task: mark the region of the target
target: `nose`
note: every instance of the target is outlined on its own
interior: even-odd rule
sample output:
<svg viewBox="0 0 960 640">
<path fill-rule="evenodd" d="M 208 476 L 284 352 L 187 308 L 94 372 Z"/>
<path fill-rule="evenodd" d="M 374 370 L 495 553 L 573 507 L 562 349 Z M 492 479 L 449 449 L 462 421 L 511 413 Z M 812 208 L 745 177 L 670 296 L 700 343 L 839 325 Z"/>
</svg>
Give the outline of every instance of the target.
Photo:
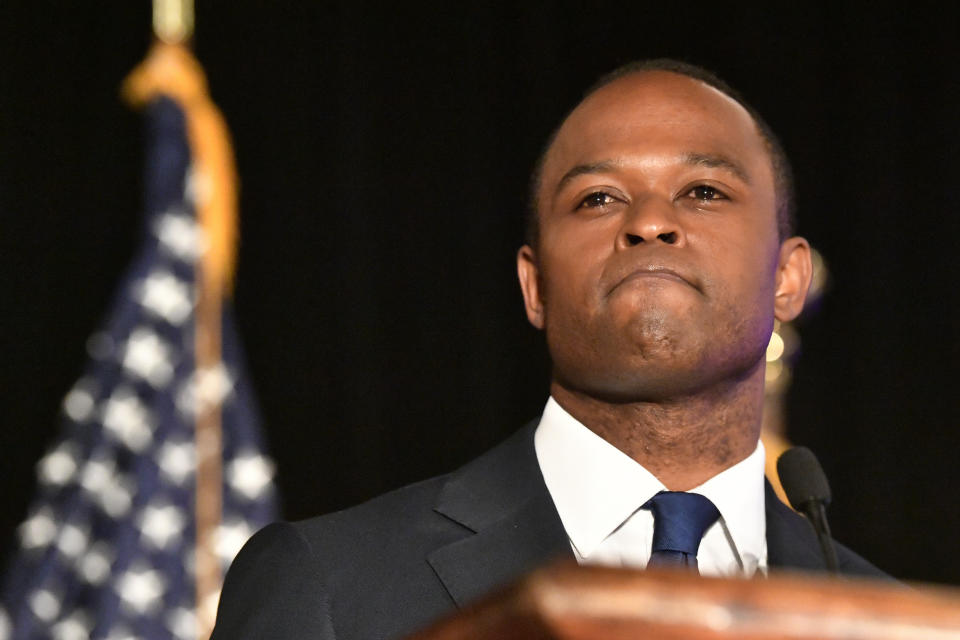
<svg viewBox="0 0 960 640">
<path fill-rule="evenodd" d="M 617 248 L 621 250 L 645 244 L 650 245 L 662 244 L 667 245 L 682 246 L 685 242 L 685 234 L 670 203 L 655 197 L 649 197 L 634 203 L 625 213 L 625 217 L 617 238 Z"/>
</svg>

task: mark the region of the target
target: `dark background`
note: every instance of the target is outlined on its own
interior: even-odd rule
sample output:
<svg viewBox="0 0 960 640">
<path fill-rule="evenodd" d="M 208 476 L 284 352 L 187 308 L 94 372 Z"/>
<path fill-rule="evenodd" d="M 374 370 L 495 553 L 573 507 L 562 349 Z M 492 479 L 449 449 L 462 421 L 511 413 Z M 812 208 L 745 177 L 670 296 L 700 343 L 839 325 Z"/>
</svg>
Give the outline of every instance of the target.
<svg viewBox="0 0 960 640">
<path fill-rule="evenodd" d="M 898 577 L 960 583 L 960 511 L 957 507 L 958 421 L 956 242 L 960 212 L 960 85 L 957 72 L 958 15 L 951 5 L 935 12 L 841 3 L 779 3 L 776 12 L 759 12 L 745 3 L 504 4 L 474 7 L 347 2 L 199 2 L 195 49 L 234 134 L 242 185 L 242 240 L 235 306 L 289 518 L 299 518 L 348 505 L 409 481 L 450 469 L 486 448 L 539 412 L 546 398 L 548 367 L 540 336 L 526 325 L 514 273 L 528 171 L 547 133 L 597 75 L 633 58 L 675 56 L 712 68 L 744 92 L 780 134 L 796 168 L 802 232 L 828 259 L 833 283 L 819 313 L 802 326 L 803 352 L 789 400 L 790 437 L 817 450 L 834 488 L 832 519 L 835 535 Z M 33 466 L 57 431 L 60 400 L 84 368 L 84 340 L 97 327 L 135 245 L 140 207 L 141 121 L 117 99 L 119 83 L 149 46 L 149 3 L 4 2 L 0 14 L 0 333 L 2 337 L 0 542 L 8 549 L 33 489 Z"/>
</svg>

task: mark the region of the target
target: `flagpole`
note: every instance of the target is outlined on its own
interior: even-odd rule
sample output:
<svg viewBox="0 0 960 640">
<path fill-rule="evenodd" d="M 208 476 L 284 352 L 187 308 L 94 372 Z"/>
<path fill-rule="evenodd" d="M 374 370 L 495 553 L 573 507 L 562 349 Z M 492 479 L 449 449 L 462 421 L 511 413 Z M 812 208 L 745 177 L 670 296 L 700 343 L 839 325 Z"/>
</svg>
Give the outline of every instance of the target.
<svg viewBox="0 0 960 640">
<path fill-rule="evenodd" d="M 198 630 L 200 638 L 207 638 L 213 629 L 217 601 L 222 579 L 219 556 L 216 551 L 217 534 L 222 518 L 222 438 L 220 404 L 200 402 L 195 425 L 196 467 L 196 565 L 195 574 Z M 214 371 L 221 361 L 221 293 L 209 286 L 208 278 L 201 276 L 198 280 L 196 323 L 196 365 L 198 386 L 202 386 L 204 373 Z"/>
<path fill-rule="evenodd" d="M 197 630 L 200 640 L 209 637 L 214 625 L 217 601 L 222 581 L 220 561 L 216 546 L 223 508 L 223 482 L 221 405 L 220 401 L 204 402 L 204 379 L 218 368 L 221 362 L 222 299 L 226 286 L 224 270 L 216 262 L 222 258 L 222 251 L 216 251 L 229 239 L 213 237 L 222 229 L 205 209 L 211 198 L 217 198 L 216 190 L 224 185 L 210 176 L 211 167 L 199 164 L 193 168 L 194 200 L 198 220 L 207 237 L 208 249 L 198 257 L 196 266 L 195 365 L 198 403 L 195 424 L 196 471 L 195 476 L 195 586 Z M 192 36 L 194 25 L 193 0 L 153 0 L 153 30 L 158 40 L 171 45 L 185 45 Z"/>
</svg>

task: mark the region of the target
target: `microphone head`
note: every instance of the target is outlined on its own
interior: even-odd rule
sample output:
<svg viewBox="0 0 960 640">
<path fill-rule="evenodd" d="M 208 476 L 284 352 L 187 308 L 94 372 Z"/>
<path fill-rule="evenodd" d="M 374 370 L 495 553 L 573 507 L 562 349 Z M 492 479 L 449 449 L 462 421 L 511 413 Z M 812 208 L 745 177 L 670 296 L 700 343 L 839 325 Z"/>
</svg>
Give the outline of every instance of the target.
<svg viewBox="0 0 960 640">
<path fill-rule="evenodd" d="M 815 455 L 807 447 L 793 447 L 782 454 L 777 461 L 777 470 L 782 485 L 792 507 L 799 512 L 805 510 L 806 505 L 813 501 L 823 502 L 824 506 L 829 505 L 831 498 L 831 493 L 827 479 Z"/>
</svg>

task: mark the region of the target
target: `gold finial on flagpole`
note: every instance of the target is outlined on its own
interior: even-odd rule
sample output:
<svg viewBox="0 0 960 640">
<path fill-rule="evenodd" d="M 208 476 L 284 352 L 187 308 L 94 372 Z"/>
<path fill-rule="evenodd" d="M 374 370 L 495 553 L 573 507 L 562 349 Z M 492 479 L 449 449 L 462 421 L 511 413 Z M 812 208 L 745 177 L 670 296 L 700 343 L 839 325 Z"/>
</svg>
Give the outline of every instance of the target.
<svg viewBox="0 0 960 640">
<path fill-rule="evenodd" d="M 181 44 L 189 40 L 193 33 L 194 27 L 194 5 L 193 0 L 153 0 L 153 31 L 157 38 L 169 44 Z"/>
</svg>

